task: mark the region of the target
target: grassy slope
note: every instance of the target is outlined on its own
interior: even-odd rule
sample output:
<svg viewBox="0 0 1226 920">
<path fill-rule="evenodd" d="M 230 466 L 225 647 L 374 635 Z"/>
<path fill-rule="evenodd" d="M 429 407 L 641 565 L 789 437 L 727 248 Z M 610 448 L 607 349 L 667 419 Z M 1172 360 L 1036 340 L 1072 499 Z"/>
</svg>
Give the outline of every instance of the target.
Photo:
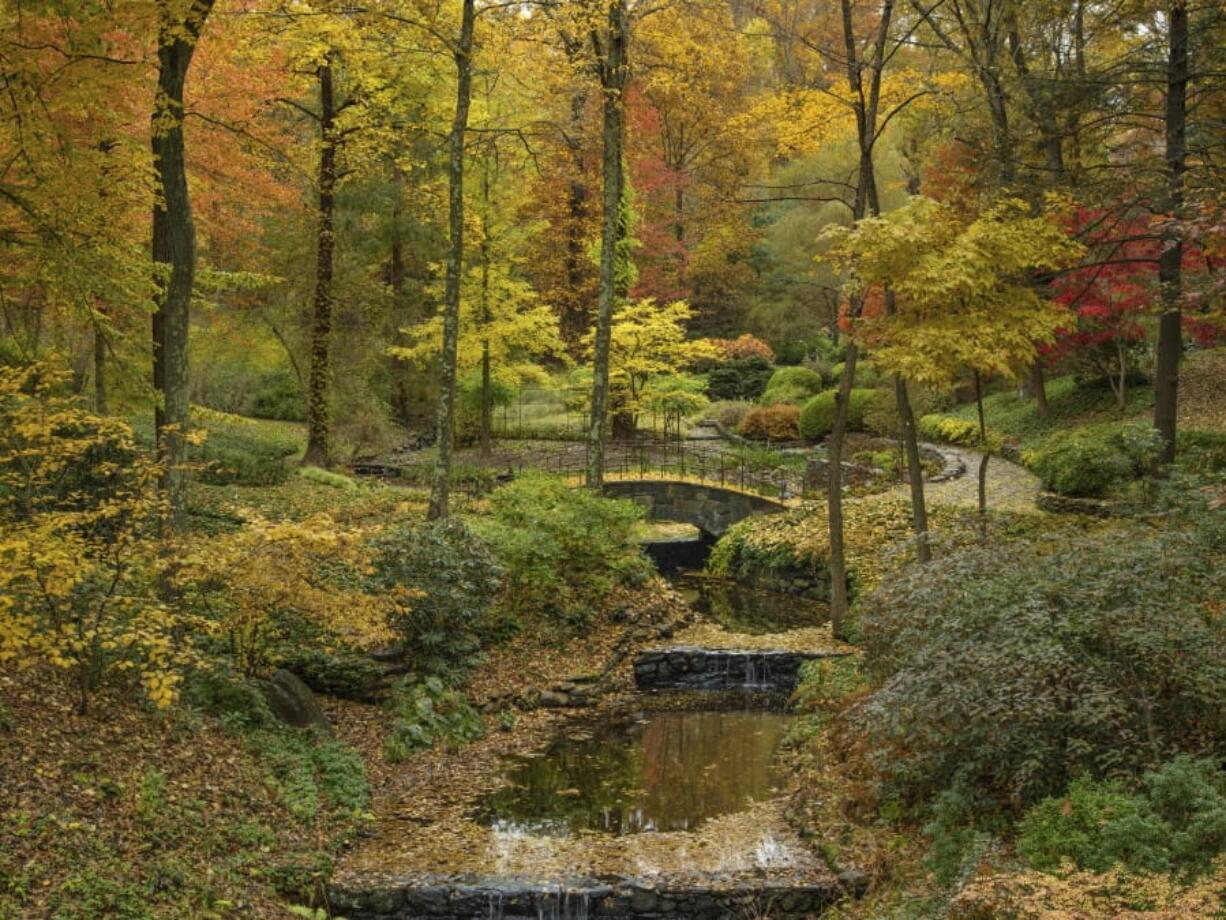
<svg viewBox="0 0 1226 920">
<path fill-rule="evenodd" d="M 1015 440 L 1023 450 L 1038 446 L 1046 437 L 1058 430 L 1124 421 L 1141 421 L 1149 419 L 1153 406 L 1153 394 L 1150 386 L 1134 387 L 1129 394 L 1126 408 L 1122 413 L 1117 407 L 1114 396 L 1107 387 L 1077 386 L 1071 375 L 1050 380 L 1047 387 L 1050 414 L 1048 418 L 1039 417 L 1034 400 L 1021 398 L 1014 388 L 989 395 L 984 401 L 986 419 L 990 427 Z M 1226 348 L 1193 353 L 1185 361 L 1181 378 L 1180 424 L 1183 428 L 1226 432 Z M 969 421 L 977 421 L 976 406 L 972 403 L 957 408 L 948 414 Z"/>
</svg>

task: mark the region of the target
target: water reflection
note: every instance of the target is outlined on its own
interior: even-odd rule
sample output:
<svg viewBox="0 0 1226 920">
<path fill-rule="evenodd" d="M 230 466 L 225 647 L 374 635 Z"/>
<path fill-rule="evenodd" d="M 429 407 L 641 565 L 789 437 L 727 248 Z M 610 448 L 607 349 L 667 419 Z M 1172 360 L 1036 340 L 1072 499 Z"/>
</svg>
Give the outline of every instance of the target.
<svg viewBox="0 0 1226 920">
<path fill-rule="evenodd" d="M 621 834 L 692 829 L 708 818 L 740 811 L 750 803 L 772 797 L 779 779 L 772 759 L 790 719 L 783 713 L 756 711 L 708 712 L 657 712 L 632 730 L 600 731 L 591 735 L 559 739 L 543 756 L 520 762 L 508 776 L 513 785 L 493 793 L 483 804 L 482 817 L 500 831 L 558 835 L 585 829 Z"/>
<path fill-rule="evenodd" d="M 697 611 L 730 632 L 754 635 L 761 635 L 820 625 L 828 620 L 828 611 L 824 605 L 789 595 L 748 587 L 735 582 L 709 578 L 680 575 L 674 579 L 675 585 L 686 601 Z"/>
</svg>

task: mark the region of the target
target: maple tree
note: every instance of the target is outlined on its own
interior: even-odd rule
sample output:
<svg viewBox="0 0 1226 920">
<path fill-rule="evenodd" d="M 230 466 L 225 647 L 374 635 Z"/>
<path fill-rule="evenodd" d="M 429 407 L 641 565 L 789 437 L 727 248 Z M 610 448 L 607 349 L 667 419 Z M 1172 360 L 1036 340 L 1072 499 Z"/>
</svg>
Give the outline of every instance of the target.
<svg viewBox="0 0 1226 920">
<path fill-rule="evenodd" d="M 1037 343 L 1052 342 L 1066 318 L 1064 305 L 1044 298 L 1024 280 L 1028 271 L 1056 271 L 1075 263 L 1082 248 L 1048 217 L 1029 217 L 1026 202 L 1007 199 L 965 224 L 950 208 L 919 197 L 887 216 L 863 220 L 854 229 L 832 228 L 827 232 L 834 245 L 830 255 L 850 268 L 849 296 L 862 296 L 870 287 L 891 292 L 896 308 L 858 317 L 850 333 L 871 348 L 876 365 L 910 382 L 948 387 L 967 369 L 975 376 L 980 422 L 979 507 L 986 514 L 986 472 L 991 452 L 982 410 L 982 378 L 996 376 L 1014 379 L 1037 358 Z"/>
<path fill-rule="evenodd" d="M 644 407 L 649 385 L 654 379 L 673 376 L 703 360 L 719 356 L 719 350 L 708 341 L 687 339 L 686 325 L 694 312 L 684 300 L 662 305 L 648 299 L 626 303 L 613 315 L 609 351 L 611 395 L 610 410 L 614 416 L 613 431 L 624 436 L 631 435 L 637 429 L 638 417 Z M 588 348 L 595 348 L 593 335 L 584 342 Z M 657 393 L 655 398 L 660 406 L 668 401 Z"/>
</svg>

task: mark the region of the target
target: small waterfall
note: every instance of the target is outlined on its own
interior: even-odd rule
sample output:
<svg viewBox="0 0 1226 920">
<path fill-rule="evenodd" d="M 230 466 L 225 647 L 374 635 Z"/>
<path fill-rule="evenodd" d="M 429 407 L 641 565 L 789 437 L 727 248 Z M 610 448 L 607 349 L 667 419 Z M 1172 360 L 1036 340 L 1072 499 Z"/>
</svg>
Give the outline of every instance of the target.
<svg viewBox="0 0 1226 920">
<path fill-rule="evenodd" d="M 563 913 L 562 920 L 589 920 L 590 914 L 590 895 L 585 890 L 576 892 L 565 892 L 563 902 Z"/>
<path fill-rule="evenodd" d="M 503 920 L 504 914 L 504 893 L 498 890 L 494 890 L 489 893 L 487 897 L 487 920 Z"/>
</svg>

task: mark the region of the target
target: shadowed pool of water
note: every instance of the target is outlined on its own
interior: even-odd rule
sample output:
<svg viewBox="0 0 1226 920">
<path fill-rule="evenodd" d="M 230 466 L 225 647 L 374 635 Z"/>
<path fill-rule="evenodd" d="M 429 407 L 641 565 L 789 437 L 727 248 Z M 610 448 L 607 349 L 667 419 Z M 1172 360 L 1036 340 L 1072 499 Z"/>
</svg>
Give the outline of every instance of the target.
<svg viewBox="0 0 1226 920">
<path fill-rule="evenodd" d="M 751 803 L 774 797 L 780 779 L 773 758 L 791 719 L 779 711 L 736 711 L 658 712 L 627 728 L 595 727 L 561 737 L 541 756 L 519 760 L 506 774 L 510 784 L 485 798 L 479 812 L 483 821 L 500 830 L 559 836 L 588 829 L 616 834 L 691 830 L 709 818 L 741 811 Z"/>
<path fill-rule="evenodd" d="M 705 617 L 731 632 L 752 635 L 761 635 L 820 625 L 830 619 L 826 605 L 785 594 L 768 591 L 718 579 L 689 576 L 682 573 L 673 578 L 674 585 L 689 605 Z"/>
</svg>

